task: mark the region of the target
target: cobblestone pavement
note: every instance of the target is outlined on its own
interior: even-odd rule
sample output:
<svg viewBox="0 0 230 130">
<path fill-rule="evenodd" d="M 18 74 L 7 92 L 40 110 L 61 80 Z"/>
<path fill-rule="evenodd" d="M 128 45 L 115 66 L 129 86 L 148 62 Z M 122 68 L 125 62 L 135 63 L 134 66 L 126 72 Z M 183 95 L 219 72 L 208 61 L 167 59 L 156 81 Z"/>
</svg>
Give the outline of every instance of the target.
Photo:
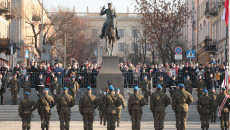
<svg viewBox="0 0 230 130">
<path fill-rule="evenodd" d="M 0 121 L 0 130 L 20 130 L 21 128 L 21 122 L 19 121 Z M 187 127 L 186 130 L 197 130 L 201 129 L 200 126 L 200 122 L 196 122 L 192 121 L 187 123 Z M 83 130 L 83 122 L 77 121 L 72 121 L 70 125 L 72 125 L 71 126 L 70 130 Z M 141 130 L 153 130 L 154 128 L 154 123 L 152 122 L 142 122 L 141 125 Z M 118 130 L 131 130 L 131 122 L 126 121 L 122 121 L 124 122 L 121 122 L 120 127 L 116 129 Z M 165 129 L 163 130 L 176 130 L 175 124 L 176 123 L 172 121 L 169 121 L 165 122 Z M 57 121 L 51 121 L 50 124 L 50 130 L 59 130 L 59 122 Z M 210 129 L 208 130 L 220 130 L 220 127 L 219 122 L 215 122 L 217 123 L 210 123 Z M 106 127 L 99 125 L 99 121 L 95 121 L 94 124 L 94 130 L 106 130 Z M 40 126 L 40 122 L 34 122 L 33 120 L 31 130 L 41 130 Z"/>
</svg>

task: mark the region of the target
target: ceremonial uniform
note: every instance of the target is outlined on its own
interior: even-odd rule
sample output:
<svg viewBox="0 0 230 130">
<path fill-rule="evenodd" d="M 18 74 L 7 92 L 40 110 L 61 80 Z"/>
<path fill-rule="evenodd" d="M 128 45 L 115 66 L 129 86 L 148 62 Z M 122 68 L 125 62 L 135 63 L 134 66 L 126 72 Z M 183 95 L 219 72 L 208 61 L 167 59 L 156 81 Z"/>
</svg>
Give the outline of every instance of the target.
<svg viewBox="0 0 230 130">
<path fill-rule="evenodd" d="M 72 80 L 67 84 L 67 88 L 70 90 L 68 91 L 71 96 L 72 96 L 75 101 L 76 99 L 76 92 L 78 91 L 79 87 L 79 85 L 77 81 L 73 80 Z"/>
<path fill-rule="evenodd" d="M 14 78 L 10 80 L 9 84 L 11 92 L 12 100 L 12 105 L 16 105 L 17 103 L 19 90 L 20 90 L 19 84 L 17 79 L 14 77 Z"/>
<path fill-rule="evenodd" d="M 119 93 L 119 95 L 117 92 L 117 95 L 121 101 L 121 105 L 117 107 L 117 125 L 119 128 L 119 124 L 121 119 L 121 113 L 122 107 L 124 109 L 126 105 L 124 97 Z M 116 88 L 116 92 L 121 90 L 117 89 Z"/>
<path fill-rule="evenodd" d="M 139 87 L 140 87 L 144 96 L 144 99 L 145 97 L 148 103 L 148 98 L 151 94 L 151 86 L 149 81 L 148 80 L 144 80 L 139 83 Z"/>
</svg>

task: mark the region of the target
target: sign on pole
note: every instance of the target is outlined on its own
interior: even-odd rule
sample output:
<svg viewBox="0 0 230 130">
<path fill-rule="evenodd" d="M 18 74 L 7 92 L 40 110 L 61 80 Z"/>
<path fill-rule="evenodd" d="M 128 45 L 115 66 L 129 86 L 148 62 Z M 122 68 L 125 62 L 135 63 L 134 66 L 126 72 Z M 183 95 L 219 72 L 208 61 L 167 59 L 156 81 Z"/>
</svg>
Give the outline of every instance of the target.
<svg viewBox="0 0 230 130">
<path fill-rule="evenodd" d="M 11 45 L 11 55 L 13 55 L 13 45 Z"/>
<path fill-rule="evenodd" d="M 187 50 L 186 53 L 186 58 L 195 58 L 195 50 Z"/>
<path fill-rule="evenodd" d="M 182 60 L 182 54 L 175 54 L 175 60 Z"/>
<path fill-rule="evenodd" d="M 178 47 L 175 48 L 174 51 L 176 54 L 181 54 L 182 52 L 182 48 L 178 46 Z"/>
<path fill-rule="evenodd" d="M 29 57 L 29 50 L 25 50 L 25 58 L 28 59 Z"/>
</svg>

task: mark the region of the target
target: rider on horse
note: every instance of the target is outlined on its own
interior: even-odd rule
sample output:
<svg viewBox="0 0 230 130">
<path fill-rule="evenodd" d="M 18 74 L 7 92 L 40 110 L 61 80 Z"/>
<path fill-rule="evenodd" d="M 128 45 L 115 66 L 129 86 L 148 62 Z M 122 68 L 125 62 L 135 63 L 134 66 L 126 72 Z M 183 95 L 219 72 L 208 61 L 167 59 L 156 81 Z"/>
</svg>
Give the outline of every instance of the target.
<svg viewBox="0 0 230 130">
<path fill-rule="evenodd" d="M 105 30 L 108 24 L 108 21 L 113 18 L 116 18 L 117 17 L 115 9 L 112 9 L 112 3 L 108 3 L 108 9 L 105 9 L 105 5 L 102 9 L 100 14 L 102 17 L 105 13 L 107 17 L 106 20 L 103 25 L 102 30 L 102 34 L 99 36 L 102 40 L 105 35 Z M 121 38 L 118 36 L 118 34 L 117 27 L 115 27 L 116 31 L 116 38 L 119 39 Z"/>
</svg>

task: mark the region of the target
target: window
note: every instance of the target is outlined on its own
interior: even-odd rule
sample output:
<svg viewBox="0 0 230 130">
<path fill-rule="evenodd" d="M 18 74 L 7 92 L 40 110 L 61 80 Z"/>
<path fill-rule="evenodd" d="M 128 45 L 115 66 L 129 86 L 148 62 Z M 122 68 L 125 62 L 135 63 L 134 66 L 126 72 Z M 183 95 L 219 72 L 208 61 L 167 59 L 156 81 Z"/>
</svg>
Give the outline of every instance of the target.
<svg viewBox="0 0 230 130">
<path fill-rule="evenodd" d="M 97 37 L 97 29 L 92 29 L 91 35 L 94 37 Z"/>
<path fill-rule="evenodd" d="M 132 37 L 136 37 L 137 35 L 137 29 L 133 29 L 132 32 Z"/>
<path fill-rule="evenodd" d="M 118 31 L 118 35 L 121 37 L 124 37 L 124 29 L 119 29 Z"/>
<path fill-rule="evenodd" d="M 124 43 L 119 43 L 118 46 L 118 50 L 120 51 L 124 51 L 125 50 Z"/>
</svg>

